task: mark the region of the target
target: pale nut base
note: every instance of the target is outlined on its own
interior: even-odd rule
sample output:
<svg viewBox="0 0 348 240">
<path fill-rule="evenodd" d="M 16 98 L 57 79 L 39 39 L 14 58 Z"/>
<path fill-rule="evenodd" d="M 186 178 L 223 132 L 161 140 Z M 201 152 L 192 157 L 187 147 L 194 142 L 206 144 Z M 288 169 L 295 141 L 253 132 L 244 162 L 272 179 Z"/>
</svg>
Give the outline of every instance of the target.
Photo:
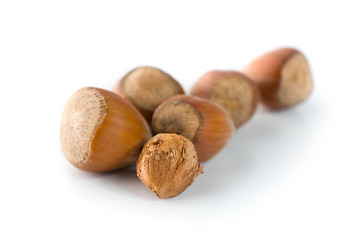
<svg viewBox="0 0 348 240">
<path fill-rule="evenodd" d="M 102 122 L 107 112 L 107 105 L 104 98 L 97 90 L 89 88 L 83 88 L 73 94 L 68 101 L 64 109 L 60 128 L 62 149 L 66 157 L 71 163 L 77 167 L 81 166 L 87 162 L 91 152 L 91 142 L 95 132 Z"/>
<path fill-rule="evenodd" d="M 135 105 L 149 111 L 153 111 L 165 100 L 172 96 L 177 95 L 181 93 L 181 88 L 175 80 L 169 75 L 159 69 L 154 68 L 150 67 L 141 67 L 134 70 L 127 75 L 121 82 L 124 93 L 135 103 Z"/>
<path fill-rule="evenodd" d="M 287 61 L 283 67 L 281 73 L 281 78 L 280 85 L 278 89 L 277 96 L 280 103 L 285 106 L 291 106 L 299 103 L 303 101 L 308 97 L 311 92 L 312 88 L 312 78 L 310 70 L 309 65 L 305 57 L 301 53 L 297 53 L 292 56 Z"/>
<path fill-rule="evenodd" d="M 231 76 L 222 76 L 216 79 L 213 83 L 211 89 L 210 100 L 218 104 L 224 108 L 228 112 L 234 123 L 236 127 L 240 126 L 244 123 L 250 118 L 253 113 L 253 105 L 254 97 L 253 88 L 249 82 L 244 78 L 237 75 Z"/>
<path fill-rule="evenodd" d="M 200 115 L 193 106 L 188 103 L 176 100 L 167 103 L 160 107 L 152 121 L 152 128 L 155 133 L 174 133 L 182 135 L 188 139 L 193 142 L 195 140 L 196 136 L 199 131 L 202 124 L 202 120 Z"/>
</svg>

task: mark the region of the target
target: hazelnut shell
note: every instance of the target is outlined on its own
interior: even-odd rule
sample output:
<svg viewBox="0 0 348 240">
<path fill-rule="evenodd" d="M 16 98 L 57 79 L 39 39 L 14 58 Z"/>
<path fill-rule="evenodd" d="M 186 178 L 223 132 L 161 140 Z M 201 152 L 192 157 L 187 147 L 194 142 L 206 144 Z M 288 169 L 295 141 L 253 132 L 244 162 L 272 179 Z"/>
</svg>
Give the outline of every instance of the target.
<svg viewBox="0 0 348 240">
<path fill-rule="evenodd" d="M 153 113 L 158 106 L 164 101 L 172 96 L 180 94 L 184 94 L 184 91 L 180 84 L 170 75 L 160 69 L 153 67 L 146 66 L 140 67 L 134 69 L 129 72 L 114 86 L 113 91 L 134 105 L 150 124 Z"/>
<path fill-rule="evenodd" d="M 65 106 L 61 123 L 61 143 L 64 154 L 71 163 L 78 168 L 83 170 L 95 172 L 102 172 L 115 170 L 135 163 L 143 145 L 147 140 L 151 138 L 151 131 L 146 121 L 136 109 L 129 103 L 119 96 L 112 92 L 97 88 L 83 88 L 74 93 L 70 98 Z"/>
<path fill-rule="evenodd" d="M 181 95 L 177 95 L 163 102 L 155 111 L 151 124 L 152 129 L 154 133 L 176 133 L 187 137 L 194 144 L 200 163 L 208 160 L 215 156 L 229 141 L 233 134 L 235 129 L 232 121 L 227 112 L 220 106 L 206 99 L 192 96 Z"/>
<path fill-rule="evenodd" d="M 234 123 L 235 127 L 239 127 L 248 121 L 254 114 L 259 102 L 259 92 L 257 86 L 247 77 L 243 74 L 235 71 L 222 71 L 216 70 L 208 72 L 199 78 L 191 89 L 191 95 L 205 98 L 223 107 L 228 112 Z"/>
</svg>

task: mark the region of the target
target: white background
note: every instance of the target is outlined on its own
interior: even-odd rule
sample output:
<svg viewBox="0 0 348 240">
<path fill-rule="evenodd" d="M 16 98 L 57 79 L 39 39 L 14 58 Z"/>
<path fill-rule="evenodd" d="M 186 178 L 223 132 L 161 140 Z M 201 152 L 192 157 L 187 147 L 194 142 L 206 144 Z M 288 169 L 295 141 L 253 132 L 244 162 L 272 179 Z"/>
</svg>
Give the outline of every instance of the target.
<svg viewBox="0 0 348 240">
<path fill-rule="evenodd" d="M 348 169 L 347 138 L 348 131 L 347 96 L 348 15 L 345 1 L 210 1 L 27 1 L 1 1 L 0 2 L 0 47 L 1 115 L 0 148 L 1 152 L 0 179 L 0 239 L 206 239 L 348 239 Z M 310 61 L 315 83 L 313 94 L 304 104 L 290 110 L 279 112 L 270 112 L 260 107 L 251 121 L 238 130 L 228 146 L 216 157 L 205 164 L 205 174 L 198 177 L 193 185 L 177 198 L 161 201 L 139 181 L 132 169 L 106 174 L 91 174 L 75 169 L 64 157 L 60 149 L 59 126 L 62 111 L 67 98 L 80 87 L 93 86 L 110 89 L 121 76 L 136 66 L 149 65 L 160 67 L 175 77 L 188 91 L 198 77 L 207 71 L 215 69 L 231 69 L 238 70 L 259 54 L 283 46 L 293 46 L 303 51 Z"/>
</svg>

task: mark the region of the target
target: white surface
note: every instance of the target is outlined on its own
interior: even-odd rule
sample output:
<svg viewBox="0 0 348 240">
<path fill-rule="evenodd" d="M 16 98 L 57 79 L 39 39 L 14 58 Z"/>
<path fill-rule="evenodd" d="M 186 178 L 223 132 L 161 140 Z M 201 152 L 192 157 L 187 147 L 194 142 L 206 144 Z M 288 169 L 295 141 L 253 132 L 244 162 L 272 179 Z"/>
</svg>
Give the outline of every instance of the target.
<svg viewBox="0 0 348 240">
<path fill-rule="evenodd" d="M 128 238 L 149 239 L 186 239 L 195 237 L 213 239 L 347 239 L 348 214 L 347 93 L 348 17 L 344 1 L 218 1 L 187 1 L 0 1 L 0 54 L 1 108 L 0 227 L 0 239 L 124 239 Z M 302 50 L 310 61 L 315 81 L 315 90 L 307 102 L 291 110 L 273 113 L 260 108 L 254 118 L 239 130 L 224 151 L 205 165 L 205 171 L 188 190 L 178 197 L 170 200 L 159 200 L 139 181 L 133 171 L 125 170 L 108 174 L 92 174 L 76 170 L 62 155 L 59 140 L 59 126 L 62 109 L 69 95 L 81 87 L 92 86 L 110 89 L 118 78 L 134 67 L 141 65 L 152 65 L 164 69 L 180 81 L 187 91 L 200 74 L 213 69 L 240 69 L 252 59 L 262 53 L 281 46 L 293 46 Z"/>
</svg>

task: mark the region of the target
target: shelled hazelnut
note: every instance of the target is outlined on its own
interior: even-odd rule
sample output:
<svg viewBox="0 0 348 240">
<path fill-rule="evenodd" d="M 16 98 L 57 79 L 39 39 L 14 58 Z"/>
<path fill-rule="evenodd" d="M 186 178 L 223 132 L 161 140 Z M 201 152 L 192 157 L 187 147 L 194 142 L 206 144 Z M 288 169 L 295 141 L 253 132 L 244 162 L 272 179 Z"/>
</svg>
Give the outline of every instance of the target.
<svg viewBox="0 0 348 240">
<path fill-rule="evenodd" d="M 145 145 L 142 150 L 136 165 L 138 176 L 144 185 L 154 192 L 159 198 L 171 198 L 180 194 L 188 188 L 193 183 L 195 178 L 201 173 L 203 173 L 203 167 L 199 164 L 196 152 L 194 146 L 191 141 L 182 136 L 175 134 L 158 134 L 149 140 Z"/>
</svg>

